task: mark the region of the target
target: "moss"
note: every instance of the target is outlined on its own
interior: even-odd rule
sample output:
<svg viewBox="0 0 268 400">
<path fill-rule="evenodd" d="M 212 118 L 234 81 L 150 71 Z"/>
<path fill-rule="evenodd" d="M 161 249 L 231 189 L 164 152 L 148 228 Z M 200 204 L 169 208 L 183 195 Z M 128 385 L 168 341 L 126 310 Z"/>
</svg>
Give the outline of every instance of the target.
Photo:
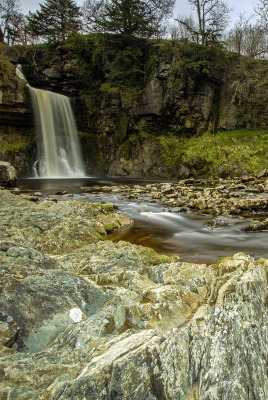
<svg viewBox="0 0 268 400">
<path fill-rule="evenodd" d="M 247 173 L 256 173 L 268 167 L 268 130 L 242 130 L 222 132 L 215 134 L 206 133 L 200 136 L 191 138 L 184 144 L 181 156 L 181 162 L 192 168 L 192 173 L 198 175 L 204 174 L 215 175 L 239 175 Z"/>
<path fill-rule="evenodd" d="M 113 95 L 120 93 L 120 91 L 118 87 L 112 86 L 108 83 L 102 83 L 100 87 L 100 91 L 106 94 Z"/>
<path fill-rule="evenodd" d="M 102 173 L 106 174 L 108 172 L 109 168 L 109 161 L 108 161 L 105 153 L 101 152 L 99 152 L 96 157 L 96 164 L 97 170 L 101 172 Z"/>
<path fill-rule="evenodd" d="M 182 137 L 180 137 L 173 135 L 162 135 L 156 138 L 159 143 L 161 147 L 161 153 L 162 161 L 163 165 L 167 171 L 169 177 L 174 177 L 177 173 L 182 155 L 183 149 L 184 144 L 186 139 Z"/>
<path fill-rule="evenodd" d="M 123 158 L 127 160 L 131 159 L 132 151 L 132 144 L 129 140 L 120 145 L 119 154 L 120 158 Z"/>
<path fill-rule="evenodd" d="M 32 136 L 27 137 L 27 131 L 24 132 L 25 136 L 19 133 L 18 132 L 16 128 L 9 127 L 11 128 L 3 130 L 1 128 L 0 133 L 0 144 L 1 152 L 5 153 L 9 155 L 19 151 L 22 152 L 26 153 L 29 149 L 32 144 L 33 140 Z"/>
<path fill-rule="evenodd" d="M 25 139 L 26 140 L 20 140 L 22 141 L 11 144 L 8 144 L 1 146 L 1 151 L 7 154 L 11 154 L 17 151 L 26 152 L 28 149 L 30 145 L 30 143 L 29 141 Z"/>
<path fill-rule="evenodd" d="M 245 174 L 256 174 L 264 169 L 268 169 L 268 130 L 258 129 L 260 130 L 241 130 L 221 132 L 214 134 L 208 132 L 202 135 L 189 138 L 175 135 L 161 135 L 153 139 L 159 143 L 161 149 L 159 162 L 162 167 L 166 177 L 172 178 L 180 175 L 180 169 L 183 165 L 190 171 L 190 175 L 202 177 L 209 176 L 220 176 L 224 177 L 229 176 L 237 176 Z"/>
<path fill-rule="evenodd" d="M 14 75 L 15 69 L 14 67 L 5 54 L 5 50 L 6 46 L 4 44 L 0 44 L 0 80 L 2 83 L 3 84 L 7 84 L 12 75 Z"/>
<path fill-rule="evenodd" d="M 118 126 L 118 134 L 121 142 L 124 138 L 126 138 L 129 124 L 129 120 L 130 120 L 129 116 L 127 114 L 123 114 L 123 115 L 119 117 Z"/>
<path fill-rule="evenodd" d="M 114 212 L 115 208 L 116 207 L 112 204 L 102 204 L 97 203 L 98 206 L 106 212 Z"/>
</svg>

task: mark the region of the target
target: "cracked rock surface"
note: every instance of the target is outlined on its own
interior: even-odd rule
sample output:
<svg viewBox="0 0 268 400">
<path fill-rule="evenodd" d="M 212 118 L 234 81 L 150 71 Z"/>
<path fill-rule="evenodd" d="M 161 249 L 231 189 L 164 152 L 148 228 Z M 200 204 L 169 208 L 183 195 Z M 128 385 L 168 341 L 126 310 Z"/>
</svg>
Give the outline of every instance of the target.
<svg viewBox="0 0 268 400">
<path fill-rule="evenodd" d="M 0 399 L 55 399 L 89 400 L 120 399 L 151 400 L 155 399 L 208 400 L 240 400 L 244 399 L 265 400 L 268 396 L 267 356 L 268 352 L 267 287 L 268 259 L 256 260 L 240 252 L 213 265 L 188 263 L 156 253 L 150 249 L 123 242 L 114 243 L 100 240 L 100 232 L 106 233 L 105 225 L 111 226 L 111 221 L 119 227 L 129 222 L 111 209 L 77 202 L 45 203 L 37 205 L 4 191 L 0 195 L 1 204 L 0 249 L 1 292 L 0 301 Z M 76 237 L 82 228 L 81 237 Z M 71 236 L 73 228 L 76 235 Z"/>
</svg>

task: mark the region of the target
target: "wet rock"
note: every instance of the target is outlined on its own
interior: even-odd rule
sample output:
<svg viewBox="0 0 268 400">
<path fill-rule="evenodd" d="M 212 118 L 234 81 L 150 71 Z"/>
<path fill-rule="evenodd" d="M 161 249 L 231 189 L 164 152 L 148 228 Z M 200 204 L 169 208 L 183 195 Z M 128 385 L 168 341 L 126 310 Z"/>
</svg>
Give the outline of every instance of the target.
<svg viewBox="0 0 268 400">
<path fill-rule="evenodd" d="M 9 162 L 1 161 L 0 162 L 0 185 L 7 186 L 11 186 L 15 185 L 17 177 L 17 174 L 15 169 Z"/>
<path fill-rule="evenodd" d="M 253 232 L 268 231 L 268 218 L 263 221 L 255 221 L 253 222 L 244 229 L 247 232 Z"/>
<path fill-rule="evenodd" d="M 157 201 L 163 205 L 174 208 L 190 208 L 206 214 L 221 215 L 251 215 L 255 213 L 268 211 L 268 199 L 265 187 L 267 181 L 248 177 L 247 182 L 236 179 L 213 181 L 204 181 L 184 180 L 172 183 L 160 183 L 148 184 L 145 186 L 126 187 L 122 186 L 116 188 L 123 196 L 127 194 L 128 198 L 136 199 L 140 201 L 144 200 L 153 202 Z"/>
</svg>

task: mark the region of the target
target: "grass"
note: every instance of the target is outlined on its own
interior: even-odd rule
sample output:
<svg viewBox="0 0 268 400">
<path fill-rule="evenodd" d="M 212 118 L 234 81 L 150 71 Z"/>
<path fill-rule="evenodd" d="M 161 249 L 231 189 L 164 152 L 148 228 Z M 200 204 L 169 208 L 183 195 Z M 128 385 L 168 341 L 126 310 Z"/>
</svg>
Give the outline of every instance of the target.
<svg viewBox="0 0 268 400">
<path fill-rule="evenodd" d="M 248 174 L 252 173 L 254 174 L 268 168 L 268 129 L 263 129 L 247 130 L 226 131 L 219 132 L 216 134 L 208 133 L 198 136 L 187 138 L 172 136 L 160 136 L 158 139 L 163 148 L 163 157 L 166 168 L 170 171 L 176 171 L 180 165 L 185 165 L 191 171 L 191 175 L 198 176 L 231 176 Z"/>
</svg>

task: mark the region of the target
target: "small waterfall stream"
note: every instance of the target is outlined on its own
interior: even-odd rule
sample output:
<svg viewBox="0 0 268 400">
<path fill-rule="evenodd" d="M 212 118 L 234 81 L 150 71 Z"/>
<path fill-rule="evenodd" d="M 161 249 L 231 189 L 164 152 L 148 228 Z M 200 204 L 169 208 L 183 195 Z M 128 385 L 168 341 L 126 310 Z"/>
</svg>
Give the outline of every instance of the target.
<svg viewBox="0 0 268 400">
<path fill-rule="evenodd" d="M 42 178 L 74 178 L 85 177 L 84 166 L 82 158 L 80 146 L 77 134 L 77 129 L 71 105 L 71 100 L 66 96 L 52 92 L 40 89 L 36 89 L 28 85 L 31 95 L 33 104 L 37 134 L 38 142 L 38 158 L 33 165 L 34 176 Z M 25 80 L 20 68 L 18 66 L 17 71 L 17 75 L 21 78 Z"/>
</svg>

